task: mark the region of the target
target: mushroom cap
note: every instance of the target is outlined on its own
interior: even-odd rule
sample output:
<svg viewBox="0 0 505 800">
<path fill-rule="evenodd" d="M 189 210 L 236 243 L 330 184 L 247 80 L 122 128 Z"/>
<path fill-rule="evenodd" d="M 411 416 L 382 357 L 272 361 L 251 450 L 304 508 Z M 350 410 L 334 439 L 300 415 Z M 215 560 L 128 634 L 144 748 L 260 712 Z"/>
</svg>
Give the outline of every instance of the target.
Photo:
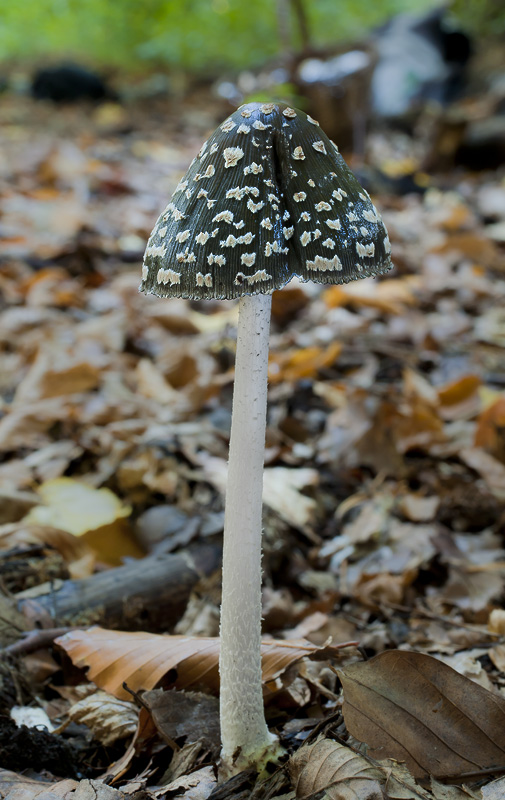
<svg viewBox="0 0 505 800">
<path fill-rule="evenodd" d="M 295 276 L 321 283 L 342 283 L 383 273 L 392 268 L 388 233 L 367 192 L 361 187 L 341 156 L 336 145 L 324 134 L 317 122 L 303 112 L 280 103 L 249 103 L 241 107 L 222 123 L 204 144 L 176 189 L 171 201 L 157 221 L 146 248 L 140 290 L 158 295 L 193 299 L 234 298 L 246 294 L 269 293 L 281 288 Z"/>
</svg>

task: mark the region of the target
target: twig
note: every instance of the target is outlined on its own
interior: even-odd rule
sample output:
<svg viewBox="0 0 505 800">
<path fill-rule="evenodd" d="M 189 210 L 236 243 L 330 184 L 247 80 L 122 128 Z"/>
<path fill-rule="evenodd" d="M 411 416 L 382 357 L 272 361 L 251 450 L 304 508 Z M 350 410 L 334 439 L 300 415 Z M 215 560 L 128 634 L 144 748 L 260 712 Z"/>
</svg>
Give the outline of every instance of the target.
<svg viewBox="0 0 505 800">
<path fill-rule="evenodd" d="M 505 773 L 505 765 L 500 767 L 495 767 L 483 768 L 483 769 L 465 773 L 459 773 L 454 775 L 444 776 L 434 775 L 436 780 L 446 782 L 460 782 L 467 779 L 471 779 L 485 777 L 492 775 Z"/>
<path fill-rule="evenodd" d="M 27 654 L 52 644 L 55 639 L 68 632 L 77 629 L 75 625 L 74 627 L 65 627 L 44 629 L 40 629 L 24 632 L 22 638 L 16 642 L 0 650 L 0 655 L 14 655 Z"/>
</svg>

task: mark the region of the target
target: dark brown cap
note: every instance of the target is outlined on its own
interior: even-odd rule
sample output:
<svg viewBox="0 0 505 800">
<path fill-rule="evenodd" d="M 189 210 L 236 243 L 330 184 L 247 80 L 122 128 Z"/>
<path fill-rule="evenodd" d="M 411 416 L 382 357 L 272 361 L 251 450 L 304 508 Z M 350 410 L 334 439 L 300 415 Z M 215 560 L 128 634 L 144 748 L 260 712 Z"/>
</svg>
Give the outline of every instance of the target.
<svg viewBox="0 0 505 800">
<path fill-rule="evenodd" d="M 302 112 L 280 103 L 251 103 L 238 108 L 207 140 L 176 189 L 171 201 L 156 223 L 145 253 L 141 290 L 160 296 L 192 298 L 234 298 L 245 294 L 268 293 L 281 288 L 294 276 L 322 283 L 344 283 L 360 278 L 380 274 L 392 268 L 388 233 L 369 196 L 359 184 L 340 155 L 336 146 L 322 131 L 317 122 Z"/>
</svg>

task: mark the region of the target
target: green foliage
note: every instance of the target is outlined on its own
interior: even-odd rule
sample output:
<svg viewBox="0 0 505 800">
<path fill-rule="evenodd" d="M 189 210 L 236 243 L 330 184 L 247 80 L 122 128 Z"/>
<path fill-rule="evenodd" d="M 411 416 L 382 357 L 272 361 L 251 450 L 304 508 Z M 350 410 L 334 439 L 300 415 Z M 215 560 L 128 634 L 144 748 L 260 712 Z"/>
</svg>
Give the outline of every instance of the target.
<svg viewBox="0 0 505 800">
<path fill-rule="evenodd" d="M 454 0 L 451 8 L 458 23 L 469 32 L 477 35 L 488 36 L 502 36 L 505 32 L 505 5 L 497 0 Z"/>
<path fill-rule="evenodd" d="M 102 63 L 127 67 L 136 71 L 156 65 L 171 65 L 195 71 L 214 74 L 225 68 L 247 68 L 263 63 L 279 51 L 276 0 L 126 0 L 2 0 L 0 7 L 0 58 L 36 58 L 43 56 L 82 58 Z M 305 7 L 314 43 L 321 44 L 364 35 L 369 28 L 399 12 L 421 10 L 433 5 L 432 0 L 343 0 L 306 0 Z M 293 44 L 298 43 L 296 25 L 293 18 L 291 22 Z"/>
</svg>

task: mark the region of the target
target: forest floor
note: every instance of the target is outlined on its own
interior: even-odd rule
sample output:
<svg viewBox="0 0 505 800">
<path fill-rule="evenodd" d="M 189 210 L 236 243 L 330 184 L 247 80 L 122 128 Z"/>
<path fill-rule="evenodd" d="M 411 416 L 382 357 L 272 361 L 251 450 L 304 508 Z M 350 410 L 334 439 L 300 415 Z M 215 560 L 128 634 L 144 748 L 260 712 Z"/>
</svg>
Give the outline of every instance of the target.
<svg viewBox="0 0 505 800">
<path fill-rule="evenodd" d="M 468 173 L 462 170 L 431 176 L 426 190 L 402 196 L 386 192 L 373 196 L 389 230 L 395 271 L 382 278 L 332 288 L 293 282 L 273 297 L 264 515 L 264 673 L 267 716 L 290 758 L 259 786 L 248 773 L 218 786 L 215 767 L 219 753 L 217 701 L 219 570 L 237 308 L 232 302 L 162 300 L 138 293 L 143 249 L 153 224 L 203 140 L 229 112 L 202 96 L 184 104 L 59 108 L 5 95 L 0 102 L 0 636 L 0 797 L 18 800 L 65 798 L 218 800 L 222 798 L 416 798 L 496 800 L 505 796 L 505 539 L 505 173 Z M 371 141 L 378 166 L 395 155 L 394 142 L 376 133 Z"/>
</svg>

